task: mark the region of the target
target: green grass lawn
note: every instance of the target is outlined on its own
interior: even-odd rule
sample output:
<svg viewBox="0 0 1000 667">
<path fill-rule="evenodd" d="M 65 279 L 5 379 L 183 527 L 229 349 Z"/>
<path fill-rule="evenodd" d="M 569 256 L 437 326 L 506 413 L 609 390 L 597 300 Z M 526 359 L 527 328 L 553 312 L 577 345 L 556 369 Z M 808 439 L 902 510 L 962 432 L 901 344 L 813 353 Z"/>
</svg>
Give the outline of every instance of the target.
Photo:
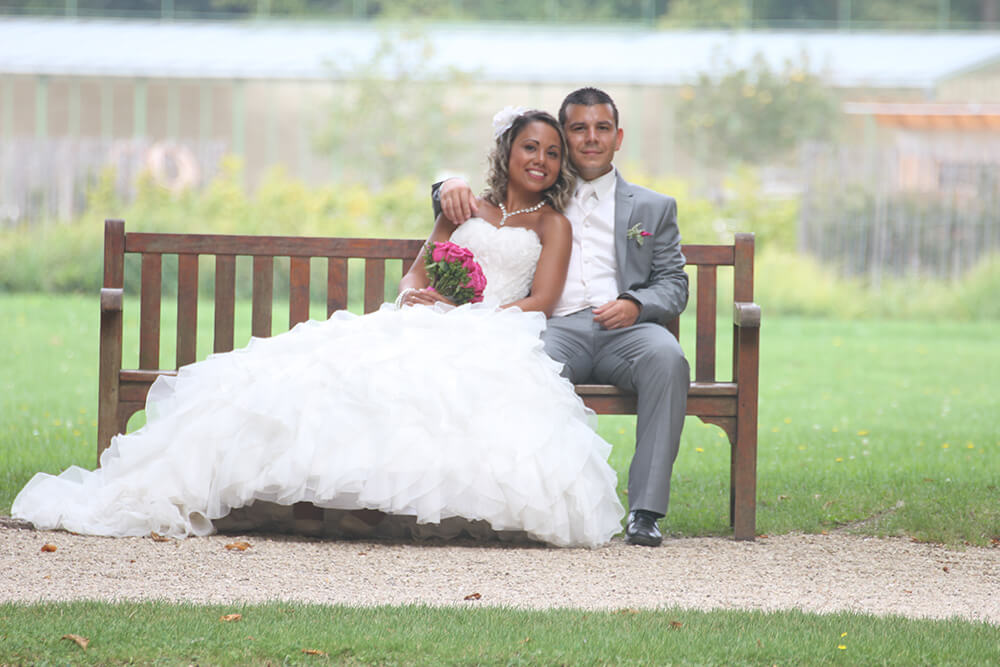
<svg viewBox="0 0 1000 667">
<path fill-rule="evenodd" d="M 986 545 L 1000 536 L 1000 350 L 995 323 L 850 322 L 765 317 L 762 332 L 761 387 L 758 468 L 758 532 L 818 532 L 841 528 L 878 535 L 907 535 L 921 540 Z M 8 513 L 16 491 L 38 470 L 57 473 L 72 463 L 92 468 L 96 463 L 97 298 L 84 296 L 2 295 L 0 302 L 5 341 L 0 350 L 0 512 Z M 689 417 L 674 474 L 671 510 L 662 527 L 674 535 L 727 535 L 729 443 L 720 429 Z M 623 488 L 633 445 L 634 417 L 608 417 L 600 417 L 600 432 L 615 445 L 612 460 Z M 126 308 L 126 345 L 137 340 L 137 309 Z M 164 367 L 173 362 L 172 336 L 164 334 L 161 357 Z M 236 325 L 249 337 L 249 308 L 243 304 Z M 173 309 L 165 303 L 162 330 L 171 333 Z M 287 314 L 275 308 L 275 332 L 287 327 Z M 720 345 L 719 368 L 729 368 L 727 340 Z M 200 357 L 208 353 L 212 344 L 208 336 L 199 342 Z M 124 362 L 135 364 L 136 352 L 131 350 Z"/>
<path fill-rule="evenodd" d="M 0 662 L 83 664 L 205 664 L 264 665 L 268 664 L 493 665 L 657 665 L 672 664 L 781 665 L 988 665 L 1000 662 L 1000 630 L 982 623 L 920 620 L 841 613 L 821 615 L 798 612 L 704 612 L 676 609 L 607 612 L 409 607 L 353 608 L 279 603 L 219 606 L 76 602 L 68 604 L 32 605 L 0 604 Z M 64 636 L 69 633 L 90 640 L 86 650 Z M 220 620 L 239 613 L 239 620 Z"/>
<path fill-rule="evenodd" d="M 255 605 L 236 609 L 162 604 L 126 605 L 76 604 L 0 605 L 0 662 L 268 664 L 275 662 L 361 664 L 643 664 L 669 662 L 692 664 L 990 664 L 1000 663 L 1000 632 L 994 626 L 956 621 L 915 621 L 850 614 L 659 611 L 607 613 L 401 608 L 356 609 L 299 605 Z M 768 317 L 765 310 L 762 338 L 758 504 L 758 531 L 765 534 L 843 530 L 878 535 L 899 535 L 953 545 L 989 545 L 1000 539 L 1000 353 L 995 322 L 961 324 L 883 321 L 840 321 Z M 58 472 L 71 464 L 95 466 L 98 310 L 95 296 L 0 295 L 0 514 L 8 514 L 15 494 L 36 471 Z M 728 443 L 720 429 L 689 419 L 674 472 L 671 510 L 662 527 L 674 536 L 728 535 Z M 601 417 L 600 432 L 615 445 L 611 460 L 623 486 L 633 443 L 634 418 Z M 136 311 L 126 309 L 127 340 L 136 340 Z M 86 635 L 93 641 L 86 652 L 61 635 Z M 243 613 L 240 622 L 220 623 L 220 614 Z M 244 306 L 236 323 L 249 330 L 249 312 Z M 172 330 L 171 308 L 164 304 L 164 331 Z M 727 341 L 720 343 L 720 368 L 727 368 Z M 164 365 L 172 356 L 170 336 L 163 341 Z M 198 344 L 202 357 L 212 345 L 207 338 Z M 276 332 L 284 314 L 275 312 Z"/>
</svg>

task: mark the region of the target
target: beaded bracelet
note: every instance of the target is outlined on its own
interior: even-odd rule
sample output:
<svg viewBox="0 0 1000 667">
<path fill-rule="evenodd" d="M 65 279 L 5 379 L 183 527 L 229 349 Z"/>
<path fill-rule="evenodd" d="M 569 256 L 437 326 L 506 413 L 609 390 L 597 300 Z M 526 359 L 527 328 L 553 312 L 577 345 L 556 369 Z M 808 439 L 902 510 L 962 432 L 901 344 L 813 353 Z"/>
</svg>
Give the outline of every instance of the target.
<svg viewBox="0 0 1000 667">
<path fill-rule="evenodd" d="M 401 308 L 406 297 L 409 293 L 417 291 L 416 289 L 412 288 L 406 288 L 398 295 L 394 303 L 397 310 Z"/>
</svg>

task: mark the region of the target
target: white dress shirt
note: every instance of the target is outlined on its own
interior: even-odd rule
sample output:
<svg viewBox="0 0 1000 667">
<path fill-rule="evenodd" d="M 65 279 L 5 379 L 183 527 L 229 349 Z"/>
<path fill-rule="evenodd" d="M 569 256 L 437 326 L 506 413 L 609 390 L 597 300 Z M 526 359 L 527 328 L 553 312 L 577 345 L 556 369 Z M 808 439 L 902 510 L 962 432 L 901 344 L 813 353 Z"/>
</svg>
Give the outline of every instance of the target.
<svg viewBox="0 0 1000 667">
<path fill-rule="evenodd" d="M 614 251 L 614 234 L 615 200 L 617 172 L 615 168 L 592 181 L 580 181 L 574 195 L 564 212 L 573 227 L 572 248 L 565 287 L 553 312 L 555 316 L 567 315 L 592 307 L 596 307 L 615 300 L 619 294 L 616 276 L 616 263 Z"/>
</svg>

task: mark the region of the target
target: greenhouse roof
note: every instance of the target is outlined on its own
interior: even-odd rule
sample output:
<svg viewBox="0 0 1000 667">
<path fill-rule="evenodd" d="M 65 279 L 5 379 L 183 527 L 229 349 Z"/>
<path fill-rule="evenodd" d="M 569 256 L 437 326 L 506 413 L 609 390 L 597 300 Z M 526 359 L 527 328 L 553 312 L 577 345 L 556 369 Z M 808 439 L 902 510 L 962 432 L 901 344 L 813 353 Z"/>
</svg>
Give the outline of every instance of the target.
<svg viewBox="0 0 1000 667">
<path fill-rule="evenodd" d="M 419 33 L 431 44 L 430 70 L 454 67 L 489 81 L 627 84 L 680 84 L 692 81 L 701 73 L 727 71 L 730 63 L 745 67 L 759 53 L 775 68 L 789 60 L 799 63 L 806 54 L 810 68 L 836 86 L 930 88 L 943 79 L 969 71 L 1000 58 L 1000 33 L 929 32 L 925 33 L 722 31 L 671 31 L 637 27 L 554 26 L 537 24 L 431 24 L 416 26 L 368 23 L 246 22 L 173 22 L 58 19 L 0 18 L 0 73 L 167 78 L 227 78 L 319 80 L 348 77 L 370 63 L 384 38 Z M 405 48 L 420 49 L 423 43 L 412 41 Z M 405 58 L 420 57 L 415 51 Z"/>
</svg>

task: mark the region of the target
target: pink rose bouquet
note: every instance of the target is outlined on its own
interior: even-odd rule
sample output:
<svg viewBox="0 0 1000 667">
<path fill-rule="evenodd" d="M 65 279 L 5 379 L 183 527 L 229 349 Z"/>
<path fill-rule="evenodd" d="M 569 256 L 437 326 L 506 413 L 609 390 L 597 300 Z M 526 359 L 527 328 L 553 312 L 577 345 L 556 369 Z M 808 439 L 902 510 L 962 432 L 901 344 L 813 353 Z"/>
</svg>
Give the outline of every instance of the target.
<svg viewBox="0 0 1000 667">
<path fill-rule="evenodd" d="M 450 242 L 428 243 L 425 253 L 425 268 L 430 285 L 429 287 L 459 305 L 469 302 L 481 302 L 486 284 L 486 277 L 470 250 Z"/>
</svg>

